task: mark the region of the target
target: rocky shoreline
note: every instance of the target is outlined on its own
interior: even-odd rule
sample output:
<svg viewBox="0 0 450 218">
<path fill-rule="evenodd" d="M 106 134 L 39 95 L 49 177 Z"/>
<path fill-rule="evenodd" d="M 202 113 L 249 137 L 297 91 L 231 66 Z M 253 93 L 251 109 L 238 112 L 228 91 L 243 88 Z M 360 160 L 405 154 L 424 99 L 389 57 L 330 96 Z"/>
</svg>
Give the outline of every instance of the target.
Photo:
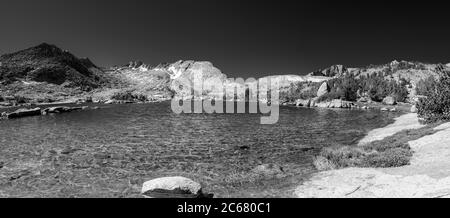
<svg viewBox="0 0 450 218">
<path fill-rule="evenodd" d="M 445 123 L 433 128 L 434 133 L 409 142 L 409 145 L 413 152 L 413 157 L 409 165 L 392 168 L 347 168 L 320 172 L 316 174 L 308 181 L 296 188 L 295 195 L 302 198 L 351 198 L 360 197 L 364 198 L 369 197 L 398 197 L 402 198 L 421 197 L 450 197 L 450 165 L 448 157 L 450 154 L 450 140 L 448 136 L 450 133 L 450 123 Z M 419 122 L 416 114 L 406 114 L 397 118 L 394 123 L 386 127 L 373 130 L 364 138 L 360 142 L 360 144 L 368 143 L 408 129 L 424 127 Z M 376 135 L 380 137 L 372 137 Z"/>
<path fill-rule="evenodd" d="M 29 109 L 27 108 L 20 108 L 14 111 L 10 112 L 2 112 L 0 118 L 1 119 L 13 119 L 27 117 L 34 116 L 38 116 L 51 114 L 55 114 L 66 113 L 76 111 L 91 109 L 97 109 L 100 107 L 96 107 L 82 106 L 78 107 L 58 106 L 52 106 L 54 107 L 49 107 L 42 109 L 39 107 Z"/>
</svg>

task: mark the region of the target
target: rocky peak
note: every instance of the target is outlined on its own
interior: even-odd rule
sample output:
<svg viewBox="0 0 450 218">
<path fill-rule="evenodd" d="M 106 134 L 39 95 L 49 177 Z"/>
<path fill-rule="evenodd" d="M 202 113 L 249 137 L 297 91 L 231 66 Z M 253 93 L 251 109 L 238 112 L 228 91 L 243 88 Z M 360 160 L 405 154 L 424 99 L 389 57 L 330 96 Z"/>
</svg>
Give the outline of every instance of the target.
<svg viewBox="0 0 450 218">
<path fill-rule="evenodd" d="M 388 64 L 392 67 L 397 65 L 400 63 L 396 60 L 395 60 L 389 63 L 391 64 Z"/>
<path fill-rule="evenodd" d="M 332 65 L 331 67 L 321 70 L 316 71 L 309 74 L 311 76 L 317 76 L 334 77 L 338 77 L 346 74 L 348 71 L 346 67 L 342 65 Z"/>
</svg>

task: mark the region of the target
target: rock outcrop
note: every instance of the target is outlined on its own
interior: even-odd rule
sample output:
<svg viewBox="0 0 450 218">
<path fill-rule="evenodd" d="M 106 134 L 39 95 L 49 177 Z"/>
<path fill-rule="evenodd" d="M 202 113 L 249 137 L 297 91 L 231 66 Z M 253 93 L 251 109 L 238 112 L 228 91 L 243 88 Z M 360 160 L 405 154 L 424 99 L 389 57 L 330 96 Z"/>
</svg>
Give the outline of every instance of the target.
<svg viewBox="0 0 450 218">
<path fill-rule="evenodd" d="M 317 92 L 317 97 L 320 97 L 328 93 L 329 91 L 329 87 L 327 82 L 323 82 L 321 86 L 320 86 L 318 91 Z"/>
<path fill-rule="evenodd" d="M 347 68 L 342 65 L 334 65 L 330 67 L 323 70 L 316 71 L 309 74 L 309 75 L 313 76 L 317 76 L 334 77 L 339 77 L 344 75 L 349 72 L 348 71 Z"/>
<path fill-rule="evenodd" d="M 8 119 L 21 118 L 21 117 L 36 116 L 41 115 L 41 110 L 40 108 L 28 109 L 22 108 L 10 113 L 4 113 L 3 116 Z"/>
<path fill-rule="evenodd" d="M 141 192 L 145 197 L 160 198 L 195 198 L 212 197 L 212 195 L 203 193 L 202 188 L 200 184 L 190 179 L 183 177 L 164 177 L 151 180 L 144 183 Z"/>
<path fill-rule="evenodd" d="M 342 99 L 334 99 L 334 100 L 322 102 L 315 103 L 316 107 L 327 108 L 351 108 L 355 106 L 355 105 L 353 102 L 341 100 Z"/>
<path fill-rule="evenodd" d="M 84 108 L 82 107 L 70 107 L 61 106 L 57 107 L 52 107 L 46 108 L 42 110 L 42 114 L 59 113 L 65 113 L 74 111 L 81 110 Z"/>
</svg>

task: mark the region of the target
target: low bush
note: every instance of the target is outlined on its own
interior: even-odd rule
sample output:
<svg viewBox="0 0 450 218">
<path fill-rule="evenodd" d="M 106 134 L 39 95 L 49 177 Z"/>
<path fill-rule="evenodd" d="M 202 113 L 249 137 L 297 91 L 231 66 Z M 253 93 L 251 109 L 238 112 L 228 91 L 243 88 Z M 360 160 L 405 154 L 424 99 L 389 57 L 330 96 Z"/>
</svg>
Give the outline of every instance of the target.
<svg viewBox="0 0 450 218">
<path fill-rule="evenodd" d="M 322 150 L 319 156 L 323 157 L 331 163 L 328 164 L 338 168 L 361 166 L 361 161 L 365 154 L 365 152 L 361 149 L 357 147 L 344 146 L 342 147 L 334 148 L 336 147 L 326 148 Z"/>
<path fill-rule="evenodd" d="M 409 161 L 412 156 L 412 151 L 408 148 L 403 148 L 399 147 L 397 148 L 387 149 L 387 150 L 380 152 L 374 152 L 370 153 L 367 155 L 365 155 L 362 161 L 361 167 L 374 167 L 381 168 L 392 167 L 396 167 L 403 166 L 409 164 Z"/>
</svg>

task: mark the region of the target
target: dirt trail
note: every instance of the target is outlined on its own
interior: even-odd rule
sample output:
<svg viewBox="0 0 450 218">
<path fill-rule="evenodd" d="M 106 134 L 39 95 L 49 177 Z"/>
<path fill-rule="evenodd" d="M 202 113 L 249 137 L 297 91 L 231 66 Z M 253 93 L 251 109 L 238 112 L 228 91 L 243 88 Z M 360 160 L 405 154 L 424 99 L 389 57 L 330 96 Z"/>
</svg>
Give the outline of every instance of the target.
<svg viewBox="0 0 450 218">
<path fill-rule="evenodd" d="M 410 165 L 396 168 L 349 168 L 320 172 L 295 190 L 295 195 L 299 197 L 311 197 L 328 198 L 332 197 L 343 198 L 348 197 L 352 198 L 357 197 L 398 197 L 403 198 L 426 197 L 450 197 L 450 123 L 445 123 L 435 128 L 439 132 L 409 142 L 414 154 Z M 406 129 L 419 128 L 420 124 L 418 123 L 416 114 L 406 114 L 396 119 L 395 123 L 383 128 L 373 130 L 359 144 L 367 143 L 374 140 L 378 140 Z"/>
</svg>

